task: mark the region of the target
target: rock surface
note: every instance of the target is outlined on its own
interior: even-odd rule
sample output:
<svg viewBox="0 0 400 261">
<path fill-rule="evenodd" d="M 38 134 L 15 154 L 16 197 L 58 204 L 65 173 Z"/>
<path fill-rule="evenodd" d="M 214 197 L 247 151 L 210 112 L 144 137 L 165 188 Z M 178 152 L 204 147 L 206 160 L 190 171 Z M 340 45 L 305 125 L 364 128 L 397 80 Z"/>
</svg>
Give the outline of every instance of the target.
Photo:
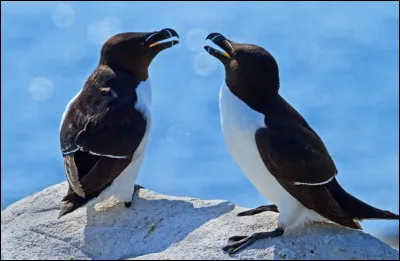
<svg viewBox="0 0 400 261">
<path fill-rule="evenodd" d="M 331 225 L 312 225 L 295 234 L 273 239 L 265 239 L 255 243 L 237 254 L 230 256 L 224 253 L 221 249 L 227 242 L 228 237 L 236 235 L 249 235 L 255 232 L 271 230 L 276 226 L 278 213 L 264 213 L 250 217 L 236 217 L 237 213 L 246 210 L 229 202 L 218 200 L 206 201 L 188 198 L 163 195 L 142 189 L 130 208 L 126 209 L 122 203 L 116 203 L 112 198 L 94 207 L 82 208 L 57 220 L 60 200 L 67 190 L 66 182 L 48 188 L 11 205 L 1 213 L 1 259 L 164 259 L 378 259 L 399 259 L 399 252 L 386 244 L 368 234 Z"/>
</svg>

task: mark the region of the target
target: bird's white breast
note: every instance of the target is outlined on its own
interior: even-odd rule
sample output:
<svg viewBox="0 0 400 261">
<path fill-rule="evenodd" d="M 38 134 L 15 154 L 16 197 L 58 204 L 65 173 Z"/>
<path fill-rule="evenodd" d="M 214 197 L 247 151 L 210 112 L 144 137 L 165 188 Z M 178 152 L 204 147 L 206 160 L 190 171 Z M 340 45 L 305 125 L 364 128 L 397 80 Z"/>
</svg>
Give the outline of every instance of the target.
<svg viewBox="0 0 400 261">
<path fill-rule="evenodd" d="M 259 128 L 266 127 L 264 121 L 264 115 L 252 109 L 245 103 L 232 93 L 224 83 L 221 88 L 219 100 L 221 124 L 223 135 L 229 151 L 236 162 L 251 182 L 261 194 L 277 205 L 280 212 L 279 223 L 286 228 L 301 225 L 314 217 L 309 217 L 309 212 L 278 183 L 274 176 L 272 176 L 264 164 L 258 150 L 255 139 L 255 133 Z"/>
<path fill-rule="evenodd" d="M 139 86 L 136 88 L 137 100 L 135 107 L 138 110 L 145 116 L 145 118 L 149 117 L 150 119 L 150 109 L 152 101 L 152 96 L 150 80 L 148 78 L 148 80 L 140 82 Z"/>
<path fill-rule="evenodd" d="M 79 95 L 80 94 L 82 90 L 80 90 L 68 103 L 63 113 L 62 118 L 60 124 L 60 128 L 59 128 L 61 132 L 62 125 L 65 118 L 72 104 Z"/>
<path fill-rule="evenodd" d="M 263 115 L 253 110 L 246 104 L 234 95 L 225 84 L 221 87 L 219 100 L 221 124 L 223 135 L 228 148 L 233 158 L 256 188 L 271 201 L 277 202 L 277 194 L 281 191 L 276 191 L 279 185 L 273 176 L 268 171 L 263 163 L 258 151 L 255 140 L 255 133 L 260 128 L 265 127 Z"/>
</svg>

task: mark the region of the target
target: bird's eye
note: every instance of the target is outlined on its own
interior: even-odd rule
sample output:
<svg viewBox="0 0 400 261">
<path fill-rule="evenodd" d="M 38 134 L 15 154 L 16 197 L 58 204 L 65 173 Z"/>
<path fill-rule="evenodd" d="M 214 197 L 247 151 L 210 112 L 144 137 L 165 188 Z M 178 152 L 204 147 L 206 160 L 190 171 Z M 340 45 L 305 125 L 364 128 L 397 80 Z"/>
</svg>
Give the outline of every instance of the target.
<svg viewBox="0 0 400 261">
<path fill-rule="evenodd" d="M 110 94 L 110 88 L 108 87 L 104 88 L 100 88 L 100 94 L 101 96 L 105 96 Z"/>
<path fill-rule="evenodd" d="M 230 62 L 230 69 L 234 71 L 238 69 L 236 68 L 238 68 L 239 64 L 236 59 L 232 59 Z"/>
</svg>

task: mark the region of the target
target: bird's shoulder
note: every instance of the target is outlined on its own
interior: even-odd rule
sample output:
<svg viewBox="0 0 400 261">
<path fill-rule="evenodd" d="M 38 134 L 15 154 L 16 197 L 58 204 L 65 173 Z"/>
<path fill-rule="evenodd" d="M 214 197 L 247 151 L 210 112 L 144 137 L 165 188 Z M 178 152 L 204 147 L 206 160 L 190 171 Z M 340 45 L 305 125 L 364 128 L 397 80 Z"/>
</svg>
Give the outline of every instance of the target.
<svg viewBox="0 0 400 261">
<path fill-rule="evenodd" d="M 115 70 L 107 66 L 102 65 L 97 67 L 88 78 L 82 90 L 70 106 L 61 126 L 60 135 L 61 143 L 63 152 L 73 151 L 77 149 L 76 139 L 81 132 L 89 127 L 96 132 L 105 132 L 115 130 L 122 131 L 124 128 L 120 126 L 139 129 L 141 133 L 143 128 L 138 126 L 145 125 L 145 120 L 141 114 L 136 111 L 135 105 L 136 101 L 135 86 L 126 86 L 129 85 L 135 85 L 137 81 L 135 76 L 121 71 Z"/>
<path fill-rule="evenodd" d="M 269 111 L 265 118 L 266 127 L 258 129 L 255 135 L 256 142 L 262 158 L 270 172 L 277 176 L 284 177 L 294 182 L 307 183 L 319 183 L 328 180 L 337 174 L 337 169 L 324 143 L 320 137 L 299 113 L 288 103 L 282 99 L 282 102 L 273 109 Z"/>
</svg>

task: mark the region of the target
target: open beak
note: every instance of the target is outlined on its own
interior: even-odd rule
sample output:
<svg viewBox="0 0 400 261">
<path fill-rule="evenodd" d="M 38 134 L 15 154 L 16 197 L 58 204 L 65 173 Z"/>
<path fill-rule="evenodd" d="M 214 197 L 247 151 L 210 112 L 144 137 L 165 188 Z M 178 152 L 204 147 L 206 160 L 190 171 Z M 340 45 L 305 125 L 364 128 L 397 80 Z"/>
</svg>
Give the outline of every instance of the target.
<svg viewBox="0 0 400 261">
<path fill-rule="evenodd" d="M 177 40 L 167 41 L 163 41 L 174 37 L 180 38 L 179 37 L 178 33 L 174 30 L 169 28 L 167 28 L 160 30 L 160 31 L 149 34 L 145 40 L 145 45 L 152 49 L 156 50 L 158 52 L 165 49 L 169 48 L 179 43 Z"/>
<path fill-rule="evenodd" d="M 206 40 L 210 40 L 218 46 L 225 52 L 222 52 L 216 49 L 209 46 L 204 46 L 205 50 L 211 55 L 215 57 L 221 61 L 222 63 L 226 63 L 230 61 L 235 52 L 230 41 L 220 33 L 210 33 L 206 38 Z"/>
</svg>

